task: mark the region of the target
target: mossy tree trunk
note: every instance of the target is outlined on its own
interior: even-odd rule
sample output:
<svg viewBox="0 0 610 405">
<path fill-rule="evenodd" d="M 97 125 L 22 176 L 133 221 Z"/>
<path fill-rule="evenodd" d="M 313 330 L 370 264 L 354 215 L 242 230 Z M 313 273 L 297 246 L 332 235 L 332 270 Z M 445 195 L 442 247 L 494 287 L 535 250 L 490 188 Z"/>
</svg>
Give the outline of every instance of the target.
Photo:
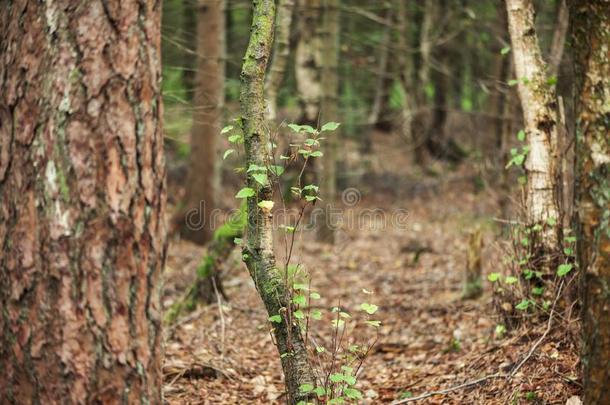
<svg viewBox="0 0 610 405">
<path fill-rule="evenodd" d="M 518 82 L 518 90 L 524 115 L 525 129 L 529 151 L 525 163 L 527 177 L 525 206 L 528 225 L 540 224 L 543 228 L 540 234 L 541 255 L 553 254 L 558 250 L 562 226 L 559 193 L 557 188 L 559 184 L 558 127 L 557 101 L 553 87 L 549 84 L 545 64 L 542 59 L 534 22 L 534 9 L 532 0 L 506 0 L 510 38 Z"/>
<path fill-rule="evenodd" d="M 162 357 L 159 288 L 166 251 L 164 161 L 160 77 L 160 1 L 35 1 L 19 0 L 0 6 L 0 201 L 0 391 L 3 403 L 24 404 L 162 403 Z"/>
<path fill-rule="evenodd" d="M 198 244 L 204 244 L 211 240 L 215 224 L 214 211 L 216 207 L 216 190 L 219 184 L 217 165 L 217 141 L 221 130 L 224 99 L 225 57 L 225 0 L 198 0 L 195 9 L 197 16 L 197 61 L 193 105 L 189 165 L 186 193 L 181 211 L 176 218 L 181 236 Z"/>
<path fill-rule="evenodd" d="M 576 66 L 578 132 L 577 137 L 577 157 L 578 165 L 576 214 L 579 229 L 578 258 L 583 284 L 583 367 L 584 382 L 583 403 L 590 404 L 610 403 L 610 224 L 610 52 L 610 3 L 602 0 L 587 1 L 573 0 L 569 2 L 571 21 L 571 34 Z"/>
<path fill-rule="evenodd" d="M 272 201 L 273 197 L 271 183 L 261 186 L 251 175 L 247 173 L 247 186 L 256 191 L 256 196 L 248 198 L 247 205 L 246 244 L 243 250 L 244 260 L 261 298 L 270 316 L 281 315 L 282 322 L 274 324 L 274 333 L 285 377 L 289 404 L 295 404 L 302 400 L 309 401 L 312 394 L 302 394 L 298 388 L 304 384 L 314 384 L 313 372 L 309 363 L 307 350 L 298 325 L 291 317 L 289 292 L 281 273 L 276 266 L 273 239 L 272 211 L 257 206 L 260 201 Z M 271 50 L 274 30 L 275 5 L 273 0 L 253 0 L 254 10 L 251 34 L 242 69 L 241 76 L 242 85 L 240 99 L 247 166 L 254 165 L 266 167 L 270 160 L 269 140 L 270 136 L 265 119 L 265 103 L 263 95 L 265 72 Z"/>
</svg>

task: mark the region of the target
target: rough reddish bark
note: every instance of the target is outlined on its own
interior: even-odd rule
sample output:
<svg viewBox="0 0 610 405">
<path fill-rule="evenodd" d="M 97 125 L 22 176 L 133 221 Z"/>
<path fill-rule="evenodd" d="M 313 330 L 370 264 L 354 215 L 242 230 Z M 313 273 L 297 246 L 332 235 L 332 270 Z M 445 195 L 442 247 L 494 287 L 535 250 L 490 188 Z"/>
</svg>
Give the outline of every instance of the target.
<svg viewBox="0 0 610 405">
<path fill-rule="evenodd" d="M 569 2 L 572 34 L 572 45 L 574 50 L 577 90 L 577 114 L 578 122 L 577 151 L 578 171 L 576 197 L 576 210 L 579 230 L 578 259 L 583 278 L 583 354 L 582 358 L 584 383 L 583 404 L 610 404 L 610 295 L 609 291 L 610 281 L 610 176 L 610 50 L 610 3 L 603 0 L 573 0 Z"/>
<path fill-rule="evenodd" d="M 161 129 L 160 66 L 160 2 L 127 0 L 94 0 L 86 2 L 16 0 L 0 6 L 0 216 L 0 392 L 5 403 L 55 404 L 60 403 L 161 403 L 161 339 L 158 295 L 159 279 L 165 256 L 165 199 L 163 141 Z"/>
</svg>

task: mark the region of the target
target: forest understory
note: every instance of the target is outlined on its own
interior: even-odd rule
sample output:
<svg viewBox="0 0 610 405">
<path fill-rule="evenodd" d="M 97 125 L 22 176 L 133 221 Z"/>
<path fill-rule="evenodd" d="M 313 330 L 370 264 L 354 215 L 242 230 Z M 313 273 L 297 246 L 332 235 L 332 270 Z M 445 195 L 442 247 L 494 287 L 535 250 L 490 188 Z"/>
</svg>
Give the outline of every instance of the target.
<svg viewBox="0 0 610 405">
<path fill-rule="evenodd" d="M 322 296 L 318 306 L 329 309 L 338 305 L 356 317 L 358 303 L 365 298 L 380 306 L 375 319 L 382 321 L 378 332 L 359 323 L 349 335 L 360 343 L 363 339 L 376 342 L 358 374 L 358 388 L 366 397 L 361 403 L 387 403 L 453 387 L 495 374 L 507 374 L 526 357 L 540 338 L 545 337 L 512 378 L 494 378 L 445 394 L 432 396 L 417 402 L 433 404 L 562 404 L 581 390 L 577 347 L 579 328 L 577 319 L 556 318 L 546 336 L 547 322 L 527 324 L 499 336 L 495 328 L 501 321 L 493 307 L 492 288 L 486 274 L 500 270 L 506 249 L 501 244 L 502 221 L 497 218 L 497 197 L 486 189 L 477 191 L 475 168 L 465 165 L 442 177 L 419 177 L 407 173 L 409 165 L 398 157 L 406 147 L 400 137 L 376 133 L 374 156 L 390 156 L 391 167 L 378 167 L 380 177 L 397 174 L 414 179 L 411 186 L 392 192 L 377 190 L 379 184 L 361 192 L 361 198 L 343 214 L 356 215 L 376 207 L 387 213 L 400 209 L 409 211 L 405 229 L 398 229 L 379 223 L 354 229 L 342 229 L 340 239 L 336 246 L 317 243 L 311 232 L 303 232 L 298 244 L 296 261 L 303 263 L 312 274 L 312 285 Z M 164 395 L 169 404 L 282 404 L 285 400 L 281 369 L 266 314 L 237 249 L 223 269 L 224 287 L 229 300 L 201 307 L 166 329 L 166 354 L 164 366 Z M 202 255 L 201 248 L 183 240 L 170 245 L 166 271 L 165 306 L 169 307 L 190 284 Z M 478 299 L 462 300 L 462 288 L 469 232 L 475 226 L 483 230 L 483 249 L 484 295 Z M 323 342 L 331 341 L 332 327 L 317 327 L 313 338 Z"/>
</svg>

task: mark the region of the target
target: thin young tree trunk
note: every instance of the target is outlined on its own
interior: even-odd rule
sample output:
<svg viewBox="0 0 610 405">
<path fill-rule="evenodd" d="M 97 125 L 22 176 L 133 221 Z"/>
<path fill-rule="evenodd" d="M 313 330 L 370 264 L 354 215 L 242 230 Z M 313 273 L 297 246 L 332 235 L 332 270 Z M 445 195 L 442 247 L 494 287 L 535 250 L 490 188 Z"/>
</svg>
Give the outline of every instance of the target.
<svg viewBox="0 0 610 405">
<path fill-rule="evenodd" d="M 421 25 L 419 35 L 419 66 L 417 72 L 418 80 L 415 93 L 415 102 L 417 113 L 412 116 L 411 125 L 412 126 L 411 133 L 414 145 L 413 146 L 414 160 L 419 166 L 424 166 L 428 160 L 427 146 L 426 146 L 429 129 L 424 118 L 424 109 L 429 103 L 424 89 L 430 84 L 431 77 L 431 62 L 433 46 L 432 39 L 432 28 L 435 18 L 437 10 L 436 0 L 425 0 L 423 6 L 423 12 Z"/>
<path fill-rule="evenodd" d="M 166 250 L 164 158 L 162 120 L 160 33 L 161 3 L 130 0 L 102 2 L 38 1 L 21 0 L 0 6 L 0 221 L 0 390 L 2 402 L 18 404 L 77 404 L 162 403 L 162 354 L 159 291 Z"/>
<path fill-rule="evenodd" d="M 384 99 L 387 96 L 385 82 L 387 81 L 389 60 L 390 46 L 392 37 L 390 25 L 386 25 L 383 30 L 383 35 L 380 43 L 380 47 L 378 59 L 378 67 L 375 88 L 375 94 L 368 119 L 368 123 L 371 127 L 377 124 L 380 120 Z M 385 13 L 385 19 L 389 20 L 393 17 L 391 9 Z"/>
<path fill-rule="evenodd" d="M 610 403 L 610 370 L 608 363 L 610 356 L 610 296 L 607 289 L 610 284 L 610 233 L 609 229 L 610 213 L 610 140 L 610 55 L 608 49 L 610 42 L 610 3 L 602 0 L 571 0 L 569 4 L 571 17 L 571 33 L 576 65 L 578 135 L 577 140 L 577 167 L 578 173 L 576 209 L 579 232 L 578 259 L 583 278 L 583 349 L 582 358 L 584 382 L 583 404 L 601 404 Z"/>
<path fill-rule="evenodd" d="M 266 96 L 268 104 L 267 109 L 267 119 L 274 122 L 277 118 L 277 100 L 278 92 L 283 81 L 290 53 L 290 38 L 295 0 L 279 0 L 278 5 L 278 11 L 274 50 L 269 71 L 265 85 Z"/>
<path fill-rule="evenodd" d="M 308 124 L 315 127 L 318 122 L 320 110 L 320 101 L 322 96 L 321 75 L 321 49 L 322 47 L 320 35 L 321 5 L 321 0 L 299 0 L 299 5 L 298 9 L 300 17 L 298 20 L 299 24 L 298 40 L 295 52 L 295 74 L 298 94 L 301 106 L 301 113 L 300 122 Z"/>
<path fill-rule="evenodd" d="M 321 116 L 324 123 L 338 120 L 338 106 L 339 84 L 338 72 L 340 21 L 340 0 L 323 0 L 322 82 Z M 334 224 L 330 223 L 332 215 L 336 193 L 336 171 L 335 160 L 336 151 L 339 141 L 340 132 L 337 130 L 327 135 L 324 158 L 319 160 L 320 188 L 323 201 L 324 212 L 317 230 L 317 240 L 328 243 L 334 243 Z"/>
<path fill-rule="evenodd" d="M 273 242 L 273 224 L 271 211 L 258 206 L 259 201 L 272 201 L 273 196 L 271 184 L 261 185 L 248 173 L 247 178 L 248 187 L 256 190 L 256 196 L 248 198 L 247 205 L 248 216 L 246 230 L 247 242 L 243 252 L 245 262 L 261 298 L 270 316 L 281 315 L 282 322 L 274 324 L 274 334 L 281 359 L 290 404 L 311 400 L 311 394 L 302 393 L 299 388 L 302 384 L 315 384 L 312 368 L 309 363 L 307 350 L 298 325 L 288 315 L 290 311 L 289 293 L 281 274 L 276 266 Z M 265 118 L 265 103 L 263 95 L 265 71 L 271 50 L 274 30 L 275 10 L 274 0 L 255 0 L 251 36 L 244 60 L 241 76 L 242 84 L 240 99 L 247 165 L 256 165 L 266 167 L 270 159 L 269 141 L 270 137 Z"/>
<path fill-rule="evenodd" d="M 182 237 L 199 244 L 204 244 L 210 240 L 213 232 L 213 213 L 216 206 L 216 190 L 218 186 L 217 155 L 217 140 L 221 129 L 224 100 L 225 54 L 225 0 L 197 0 L 197 67 L 193 111 L 193 121 L 191 131 L 191 146 L 188 178 L 184 206 L 176 218 Z"/>
<path fill-rule="evenodd" d="M 529 150 L 525 163 L 527 178 L 525 206 L 528 224 L 542 224 L 541 241 L 544 253 L 551 253 L 556 251 L 559 245 L 561 224 L 558 189 L 559 178 L 557 101 L 555 93 L 547 78 L 534 25 L 534 11 L 532 0 L 506 0 L 510 35 L 520 98 L 524 114 L 525 128 Z"/>
<path fill-rule="evenodd" d="M 557 19 L 552 41 L 550 50 L 549 61 L 549 76 L 557 76 L 561 62 L 563 57 L 565 41 L 568 29 L 569 21 L 569 10 L 566 3 L 566 0 L 559 0 L 557 14 Z"/>
<path fill-rule="evenodd" d="M 415 96 L 415 88 L 413 78 L 414 65 L 413 60 L 413 55 L 409 52 L 409 25 L 410 17 L 406 3 L 402 0 L 395 0 L 395 2 L 398 30 L 398 40 L 399 52 L 398 56 L 399 74 L 400 81 L 404 95 L 404 101 L 401 112 L 401 131 L 406 140 L 414 140 L 413 133 L 413 123 L 417 100 Z"/>
</svg>

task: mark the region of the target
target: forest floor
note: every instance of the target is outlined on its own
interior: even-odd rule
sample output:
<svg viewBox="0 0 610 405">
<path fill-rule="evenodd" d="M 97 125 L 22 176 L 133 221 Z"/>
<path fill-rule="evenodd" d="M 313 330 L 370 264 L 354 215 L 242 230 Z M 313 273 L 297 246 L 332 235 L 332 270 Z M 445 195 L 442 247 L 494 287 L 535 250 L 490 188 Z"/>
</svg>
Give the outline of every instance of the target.
<svg viewBox="0 0 610 405">
<path fill-rule="evenodd" d="M 362 191 L 356 203 L 346 207 L 344 214 L 360 216 L 375 207 L 387 214 L 407 209 L 406 227 L 384 222 L 342 229 L 338 246 L 333 247 L 315 242 L 307 231 L 297 242 L 295 259 L 310 271 L 313 289 L 321 293 L 320 307 L 328 309 L 338 305 L 354 316 L 348 323 L 347 342 L 377 341 L 358 373 L 358 388 L 366 397 L 359 403 L 382 404 L 452 387 L 494 374 L 507 374 L 526 356 L 546 330 L 547 321 L 522 326 L 499 337 L 495 332 L 498 322 L 492 300 L 491 285 L 484 274 L 484 295 L 476 300 L 461 300 L 463 274 L 466 263 L 467 233 L 477 225 L 484 233 L 483 266 L 485 274 L 501 270 L 503 252 L 498 240 L 499 226 L 492 219 L 497 211 L 495 200 L 485 193 L 476 194 L 466 173 L 454 173 L 450 181 L 431 180 L 432 187 L 425 187 L 408 197 Z M 223 271 L 224 286 L 229 300 L 200 308 L 167 329 L 164 396 L 169 404 L 282 404 L 284 399 L 280 362 L 270 334 L 270 323 L 237 250 Z M 512 378 L 495 378 L 441 395 L 435 395 L 418 402 L 430 404 L 562 404 L 580 392 L 578 354 L 575 343 L 577 321 L 556 320 L 541 343 Z M 166 278 L 165 306 L 170 305 L 193 279 L 194 271 L 202 256 L 202 248 L 185 242 L 177 242 L 170 247 Z M 362 323 L 363 313 L 358 307 L 364 300 L 380 306 L 373 318 L 382 322 L 378 331 Z M 312 333 L 318 341 L 327 344 L 332 331 L 330 322 L 319 321 Z"/>
</svg>

